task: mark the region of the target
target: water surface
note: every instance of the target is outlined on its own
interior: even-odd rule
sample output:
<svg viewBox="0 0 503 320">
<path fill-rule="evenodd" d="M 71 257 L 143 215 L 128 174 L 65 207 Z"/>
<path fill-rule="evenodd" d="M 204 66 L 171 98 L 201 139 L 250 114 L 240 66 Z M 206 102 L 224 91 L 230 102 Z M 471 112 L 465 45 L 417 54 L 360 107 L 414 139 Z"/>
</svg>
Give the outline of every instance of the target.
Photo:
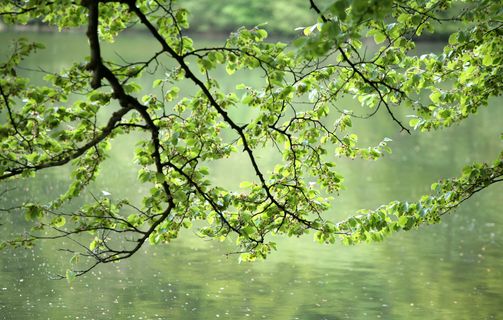
<svg viewBox="0 0 503 320">
<path fill-rule="evenodd" d="M 238 264 L 237 256 L 226 256 L 232 249 L 232 242 L 203 241 L 190 230 L 183 232 L 179 239 L 168 245 L 145 247 L 132 258 L 116 264 L 100 266 L 91 273 L 72 282 L 49 280 L 52 274 L 65 272 L 70 257 L 57 250 L 66 244 L 45 242 L 30 250 L 5 251 L 0 253 L 0 319 L 302 319 L 503 319 L 502 225 L 503 185 L 496 185 L 472 198 L 440 224 L 394 235 L 382 242 L 348 247 L 338 244 L 328 246 L 315 243 L 311 236 L 279 239 L 278 250 L 265 261 Z M 364 144 L 374 144 L 385 136 L 392 138 L 393 153 L 376 162 L 342 160 L 338 166 L 346 178 L 346 189 L 335 201 L 330 216 L 339 220 L 362 208 L 372 208 L 393 200 L 415 200 L 429 190 L 429 185 L 438 178 L 457 175 L 463 166 L 477 160 L 489 161 L 497 156 L 503 113 L 500 100 L 493 99 L 490 108 L 484 108 L 470 120 L 440 133 L 403 135 L 384 113 L 371 121 L 354 121 Z M 121 138 L 114 144 L 112 156 L 105 164 L 103 177 L 93 186 L 94 190 L 106 190 L 119 197 L 140 198 L 144 187 L 134 182 L 136 174 L 132 159 L 131 141 Z M 56 70 L 87 54 L 86 39 L 80 34 L 27 34 L 23 35 L 46 43 L 47 49 L 26 62 L 27 67 L 40 65 Z M 0 204 L 6 206 L 24 199 L 49 199 L 67 186 L 68 168 L 44 171 L 37 179 L 22 184 L 6 198 L 0 199 Z M 111 56 L 116 51 L 126 58 L 143 57 L 157 47 L 142 34 L 130 34 L 104 52 Z M 216 182 L 232 186 L 240 183 L 237 179 L 251 177 L 238 155 L 226 163 L 217 163 L 212 166 Z M 2 238 L 24 227 L 23 217 L 0 217 Z M 0 33 L 1 44 L 16 35 L 10 33 Z M 231 89 L 239 79 L 231 78 L 224 85 Z M 269 154 L 262 154 L 261 161 L 268 162 Z M 349 97 L 344 103 L 353 103 Z"/>
</svg>

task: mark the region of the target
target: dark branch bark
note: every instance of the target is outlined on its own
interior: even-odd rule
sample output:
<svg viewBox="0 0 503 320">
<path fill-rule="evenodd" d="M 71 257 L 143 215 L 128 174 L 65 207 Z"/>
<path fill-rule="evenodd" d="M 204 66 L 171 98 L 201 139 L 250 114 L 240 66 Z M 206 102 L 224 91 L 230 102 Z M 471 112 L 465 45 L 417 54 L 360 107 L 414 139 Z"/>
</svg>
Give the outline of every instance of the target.
<svg viewBox="0 0 503 320">
<path fill-rule="evenodd" d="M 391 117 L 393 121 L 397 123 L 400 126 L 401 130 L 406 132 L 410 135 L 410 130 L 402 124 L 402 122 L 396 118 L 394 114 L 391 110 L 389 104 L 385 101 L 384 96 L 380 89 L 378 88 L 378 84 L 382 84 L 391 90 L 395 90 L 400 92 L 400 90 L 393 88 L 387 84 L 383 81 L 381 82 L 371 81 L 360 71 L 355 63 L 351 61 L 351 60 L 341 46 L 337 46 L 337 51 L 339 51 L 343 58 L 343 60 L 347 62 L 355 73 L 366 83 L 370 85 L 378 94 L 388 113 Z M 312 9 L 317 13 L 324 23 L 329 22 L 328 18 L 324 15 L 314 1 L 315 0 L 309 0 L 311 9 Z"/>
<path fill-rule="evenodd" d="M 28 170 L 38 171 L 43 169 L 65 165 L 72 160 L 76 159 L 83 155 L 87 151 L 95 146 L 107 138 L 116 126 L 117 123 L 120 122 L 124 115 L 128 113 L 133 108 L 122 108 L 114 113 L 104 128 L 102 128 L 101 133 L 81 147 L 74 150 L 67 150 L 58 157 L 56 159 L 36 165 L 31 165 L 15 168 L 1 175 L 0 176 L 0 180 L 4 180 L 11 177 L 19 175 Z"/>
<path fill-rule="evenodd" d="M 88 28 L 86 34 L 89 40 L 91 53 L 90 60 L 87 69 L 93 71 L 93 77 L 91 82 L 91 86 L 94 90 L 101 86 L 101 80 L 103 76 L 101 72 L 101 67 L 102 63 L 100 49 L 98 34 L 99 14 L 99 2 L 91 0 L 83 0 L 82 5 L 86 6 L 89 12 L 88 19 Z"/>
<path fill-rule="evenodd" d="M 129 9 L 136 14 L 140 20 L 147 28 L 157 40 L 165 51 L 178 63 L 185 73 L 185 77 L 189 79 L 200 88 L 207 98 L 212 107 L 214 107 L 217 111 L 233 130 L 237 132 L 242 141 L 244 150 L 247 154 L 258 178 L 269 199 L 280 209 L 285 212 L 293 218 L 301 222 L 310 228 L 311 222 L 300 217 L 286 208 L 285 205 L 279 203 L 277 199 L 272 194 L 270 188 L 267 184 L 256 160 L 252 150 L 245 135 L 243 128 L 235 123 L 224 109 L 220 106 L 204 83 L 194 74 L 188 65 L 184 60 L 184 57 L 176 53 L 159 33 L 153 24 L 148 19 L 142 11 L 135 5 L 134 1 L 128 1 Z"/>
</svg>

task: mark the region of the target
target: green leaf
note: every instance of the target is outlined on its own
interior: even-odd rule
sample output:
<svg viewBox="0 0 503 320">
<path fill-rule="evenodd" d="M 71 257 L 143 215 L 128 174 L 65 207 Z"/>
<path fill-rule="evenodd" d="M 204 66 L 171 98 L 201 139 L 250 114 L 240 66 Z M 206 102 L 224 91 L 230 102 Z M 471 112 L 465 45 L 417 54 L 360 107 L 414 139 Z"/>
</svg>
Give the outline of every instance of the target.
<svg viewBox="0 0 503 320">
<path fill-rule="evenodd" d="M 246 94 L 248 95 L 244 95 L 241 101 L 244 104 L 250 104 L 254 99 L 254 97 L 250 95 Z"/>
<path fill-rule="evenodd" d="M 93 251 L 97 248 L 99 244 L 99 240 L 97 239 L 95 239 L 90 243 L 89 248 L 92 252 Z"/>
<path fill-rule="evenodd" d="M 163 83 L 163 80 L 161 79 L 157 79 L 153 81 L 153 83 L 152 87 L 155 88 L 159 86 L 159 85 Z"/>
<path fill-rule="evenodd" d="M 255 232 L 255 228 L 251 226 L 247 226 L 243 228 L 241 228 L 241 232 L 244 236 L 248 236 L 254 233 Z"/>
<path fill-rule="evenodd" d="M 398 22 L 401 23 L 406 23 L 410 18 L 411 17 L 407 14 L 403 13 L 402 14 L 401 13 L 397 19 Z"/>
<path fill-rule="evenodd" d="M 398 219 L 397 224 L 401 227 L 405 227 L 407 224 L 409 220 L 407 216 L 402 216 Z"/>
<path fill-rule="evenodd" d="M 66 221 L 65 217 L 61 216 L 60 216 L 53 218 L 51 221 L 51 225 L 57 228 L 63 227 L 66 223 Z"/>
<path fill-rule="evenodd" d="M 439 116 L 444 119 L 446 119 L 450 117 L 451 115 L 451 110 L 447 109 L 443 109 L 439 112 Z"/>
<path fill-rule="evenodd" d="M 239 187 L 244 189 L 249 188 L 254 185 L 253 184 L 253 183 L 248 181 L 244 181 L 240 183 Z"/>
<path fill-rule="evenodd" d="M 262 29 L 258 29 L 257 32 L 259 35 L 260 36 L 260 40 L 262 40 L 266 38 L 267 38 L 268 34 L 266 30 Z"/>
<path fill-rule="evenodd" d="M 178 95 L 179 91 L 180 93 L 180 88 L 175 86 L 172 86 L 165 95 L 166 102 L 167 101 L 171 101 L 175 99 Z"/>
<path fill-rule="evenodd" d="M 25 218 L 27 221 L 31 221 L 42 218 L 43 214 L 43 210 L 38 206 L 33 204 L 27 204 L 26 206 L 25 204 L 26 210 Z"/>
<path fill-rule="evenodd" d="M 313 31 L 317 29 L 318 25 L 319 24 L 314 24 L 316 25 L 309 26 L 303 29 L 303 32 L 305 36 L 307 36 L 311 35 Z"/>
<path fill-rule="evenodd" d="M 227 64 L 225 68 L 226 71 L 228 75 L 230 75 L 234 74 L 236 70 L 235 65 L 231 64 Z"/>
<path fill-rule="evenodd" d="M 451 45 L 456 45 L 458 42 L 458 33 L 454 33 L 449 36 L 448 43 Z"/>
<path fill-rule="evenodd" d="M 374 36 L 374 40 L 376 44 L 379 44 L 385 41 L 386 39 L 386 35 L 383 33 L 379 31 L 378 31 L 376 32 L 375 32 Z"/>
<path fill-rule="evenodd" d="M 429 97 L 432 102 L 436 104 L 440 104 L 441 100 L 440 100 L 442 96 L 441 92 L 437 90 L 436 90 L 432 92 Z"/>
<path fill-rule="evenodd" d="M 484 56 L 482 62 L 484 66 L 489 66 L 493 65 L 493 60 L 494 62 L 493 58 L 494 59 L 492 54 L 487 54 L 485 55 Z"/>
</svg>

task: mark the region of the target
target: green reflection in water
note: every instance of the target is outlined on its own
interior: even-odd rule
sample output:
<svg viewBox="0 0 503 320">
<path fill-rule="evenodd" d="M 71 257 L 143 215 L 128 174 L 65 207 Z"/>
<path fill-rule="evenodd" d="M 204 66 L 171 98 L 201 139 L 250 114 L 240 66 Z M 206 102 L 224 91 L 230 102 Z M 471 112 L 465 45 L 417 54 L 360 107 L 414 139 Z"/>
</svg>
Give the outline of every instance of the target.
<svg viewBox="0 0 503 320">
<path fill-rule="evenodd" d="M 117 264 L 102 266 L 92 273 L 71 283 L 49 280 L 48 275 L 65 270 L 69 257 L 57 250 L 65 244 L 46 242 L 31 250 L 8 251 L 0 253 L 0 317 L 4 319 L 293 319 L 497 319 L 503 318 L 502 228 L 503 186 L 496 185 L 464 204 L 456 213 L 445 218 L 442 224 L 396 235 L 378 244 L 366 244 L 353 247 L 318 245 L 309 237 L 278 240 L 279 251 L 263 262 L 238 264 L 235 256 L 225 257 L 231 249 L 230 243 L 208 242 L 200 239 L 191 231 L 185 231 L 177 241 L 167 246 L 147 247 L 132 258 Z M 365 144 L 373 145 L 385 136 L 392 138 L 393 154 L 380 161 L 371 162 L 343 160 L 338 163 L 346 179 L 346 190 L 335 200 L 331 217 L 338 219 L 349 215 L 359 208 L 371 208 L 391 200 L 413 200 L 428 192 L 430 183 L 439 178 L 458 174 L 462 166 L 476 160 L 491 160 L 501 146 L 498 138 L 503 114 L 500 100 L 493 100 L 490 110 L 484 109 L 476 116 L 460 125 L 441 132 L 409 136 L 401 135 L 385 115 L 381 114 L 370 121 L 354 121 L 355 128 Z M 109 191 L 114 195 L 138 200 L 147 187 L 135 184 L 136 173 L 132 158 L 131 141 L 121 137 L 114 145 L 111 157 L 105 164 L 104 175 L 92 188 L 92 192 Z M 46 43 L 48 49 L 37 54 L 27 65 L 43 65 L 54 71 L 87 54 L 86 41 L 81 34 L 22 34 Z M 65 168 L 41 173 L 37 179 L 22 184 L 0 203 L 6 206 L 24 199 L 48 199 L 65 188 L 69 171 Z M 254 178 L 247 170 L 244 159 L 237 156 L 228 161 L 212 164 L 216 182 L 231 186 L 239 184 L 238 179 Z M 155 45 L 141 34 L 129 34 L 104 52 L 112 57 L 115 49 L 127 60 L 149 53 Z M 1 217 L 1 238 L 25 227 L 23 217 Z M 16 35 L 4 32 L 0 37 L 2 44 Z M 270 163 L 272 156 L 265 151 L 261 158 L 262 163 Z M 239 79 L 231 77 L 226 85 L 231 90 Z M 233 116 L 248 117 L 247 110 L 238 110 Z M 351 105 L 353 99 L 349 98 L 341 103 Z M 152 79 L 146 79 L 144 85 L 149 85 Z"/>
</svg>

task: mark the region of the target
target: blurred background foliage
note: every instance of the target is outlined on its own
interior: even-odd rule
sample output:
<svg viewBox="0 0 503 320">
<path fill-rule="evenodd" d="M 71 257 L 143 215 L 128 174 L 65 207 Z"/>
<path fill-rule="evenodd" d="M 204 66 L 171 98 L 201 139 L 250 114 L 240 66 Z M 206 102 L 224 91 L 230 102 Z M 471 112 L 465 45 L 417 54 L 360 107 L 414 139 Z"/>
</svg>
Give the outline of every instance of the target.
<svg viewBox="0 0 503 320">
<path fill-rule="evenodd" d="M 284 36 L 291 36 L 300 32 L 295 30 L 296 27 L 301 27 L 313 24 L 316 20 L 315 12 L 310 10 L 309 5 L 309 1 L 303 0 L 252 1 L 246 0 L 221 1 L 209 0 L 187 0 L 180 4 L 188 9 L 192 17 L 191 22 L 192 30 L 199 32 L 222 33 L 227 33 L 232 31 L 241 26 L 252 27 L 260 24 L 267 23 L 265 27 L 268 31 L 274 34 Z"/>
<path fill-rule="evenodd" d="M 218 0 L 186 0 L 174 2 L 176 6 L 187 8 L 190 15 L 190 27 L 189 32 L 218 36 L 226 35 L 242 26 L 249 28 L 260 25 L 267 30 L 272 37 L 279 38 L 291 38 L 302 33 L 302 27 L 313 25 L 317 20 L 316 13 L 310 9 L 309 0 L 278 0 L 274 1 L 262 0 L 234 0 L 230 1 Z M 439 39 L 447 39 L 449 33 L 456 31 L 458 24 L 454 21 L 443 21 L 434 24 L 436 30 L 435 34 L 424 33 L 421 37 L 426 40 Z M 454 1 L 446 12 L 443 18 L 456 17 L 460 12 L 469 8 L 469 2 Z M 40 21 L 33 21 L 29 24 L 35 28 L 43 29 L 45 24 Z M 0 16 L 0 31 L 9 27 L 2 24 Z M 320 7 L 331 1 L 319 1 Z"/>
</svg>

